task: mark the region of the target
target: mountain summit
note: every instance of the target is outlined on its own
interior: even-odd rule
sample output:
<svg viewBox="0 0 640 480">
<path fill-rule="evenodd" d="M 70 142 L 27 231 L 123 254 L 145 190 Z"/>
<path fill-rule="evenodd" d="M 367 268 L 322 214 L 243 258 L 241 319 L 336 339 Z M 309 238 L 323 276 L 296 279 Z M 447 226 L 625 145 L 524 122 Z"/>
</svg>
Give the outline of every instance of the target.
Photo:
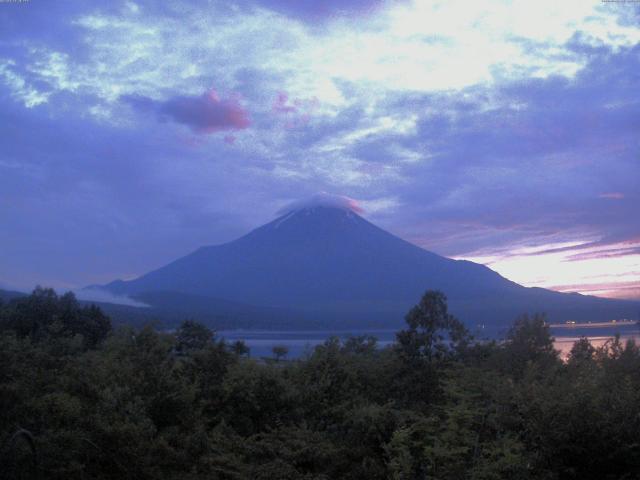
<svg viewBox="0 0 640 480">
<path fill-rule="evenodd" d="M 316 201 L 298 204 L 284 210 L 282 216 L 234 241 L 221 245 L 204 247 L 167 265 L 133 280 L 112 282 L 104 287 L 113 293 L 148 299 L 152 292 L 165 292 L 177 295 L 222 299 L 228 302 L 298 312 L 300 317 L 333 325 L 365 326 L 400 325 L 405 313 L 427 289 L 440 289 L 448 296 L 452 312 L 472 326 L 479 324 L 506 325 L 523 312 L 546 311 L 552 320 L 582 319 L 599 320 L 631 315 L 636 307 L 634 303 L 559 293 L 537 288 L 526 288 L 508 280 L 485 266 L 471 262 L 446 258 L 420 248 L 381 229 L 361 217 L 350 204 Z"/>
</svg>

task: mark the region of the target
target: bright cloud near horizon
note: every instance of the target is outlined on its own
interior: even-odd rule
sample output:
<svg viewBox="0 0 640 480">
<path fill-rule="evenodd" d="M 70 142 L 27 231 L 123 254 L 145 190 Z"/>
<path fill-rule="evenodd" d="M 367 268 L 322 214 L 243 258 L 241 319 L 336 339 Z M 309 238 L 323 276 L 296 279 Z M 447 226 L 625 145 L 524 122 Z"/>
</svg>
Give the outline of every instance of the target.
<svg viewBox="0 0 640 480">
<path fill-rule="evenodd" d="M 58 2 L 32 1 L 0 4 L 0 286 L 28 289 L 38 283 L 68 289 L 142 274 L 204 245 L 226 242 L 269 220 L 287 205 L 327 192 L 357 199 L 366 218 L 397 235 L 438 254 L 480 261 L 520 284 L 620 298 L 640 298 L 640 5 L 596 0 L 556 1 L 279 0 Z"/>
</svg>

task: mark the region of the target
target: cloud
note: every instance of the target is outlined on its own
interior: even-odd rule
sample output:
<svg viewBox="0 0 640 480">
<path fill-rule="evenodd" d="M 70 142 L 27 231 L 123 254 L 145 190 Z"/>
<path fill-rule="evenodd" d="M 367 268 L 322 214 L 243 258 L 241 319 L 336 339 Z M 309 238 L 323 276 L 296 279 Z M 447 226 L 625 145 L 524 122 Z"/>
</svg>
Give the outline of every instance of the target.
<svg viewBox="0 0 640 480">
<path fill-rule="evenodd" d="M 79 300 L 106 303 L 145 308 L 150 306 L 142 302 L 137 301 L 125 295 L 115 295 L 112 293 L 99 288 L 86 288 L 84 289 L 78 289 L 74 290 L 74 293 Z"/>
<path fill-rule="evenodd" d="M 292 113 L 297 112 L 297 106 L 289 104 L 288 94 L 285 92 L 279 92 L 277 96 L 272 105 L 272 110 L 277 113 L 280 114 Z"/>
<path fill-rule="evenodd" d="M 634 183 L 638 173 L 636 141 L 639 125 L 632 112 L 640 107 L 637 99 L 629 95 L 629 85 L 637 82 L 630 73 L 638 64 L 639 46 L 617 50 L 607 49 L 592 57 L 585 69 L 569 82 L 559 77 L 506 82 L 449 93 L 437 93 L 424 95 L 399 93 L 387 100 L 387 108 L 418 114 L 418 135 L 388 137 L 383 143 L 376 137 L 362 139 L 355 151 L 358 158 L 372 158 L 383 162 L 390 145 L 397 144 L 421 156 L 422 161 L 405 163 L 401 168 L 406 176 L 425 181 L 428 187 L 410 181 L 401 191 L 399 199 L 406 206 L 404 215 L 416 218 L 416 228 L 430 233 L 420 243 L 450 254 L 469 253 L 484 247 L 491 248 L 539 239 L 559 241 L 600 238 L 609 242 L 631 237 L 640 232 L 638 217 L 633 212 L 639 199 Z M 599 197 L 604 192 L 614 192 L 616 202 L 603 202 Z"/>
<path fill-rule="evenodd" d="M 120 100 L 128 104 L 135 109 L 142 112 L 147 113 L 157 113 L 160 106 L 158 102 L 150 98 L 143 95 L 135 94 L 129 94 L 120 96 Z"/>
<path fill-rule="evenodd" d="M 607 193 L 603 193 L 598 196 L 599 198 L 608 199 L 619 200 L 624 198 L 624 194 L 619 192 L 609 192 Z"/>
<path fill-rule="evenodd" d="M 325 0 L 321 1 L 313 0 L 258 0 L 254 2 L 247 2 L 248 5 L 260 6 L 305 22 L 312 23 L 322 22 L 341 17 L 355 17 L 371 14 L 381 7 L 386 3 L 394 3 L 383 0 Z"/>
<path fill-rule="evenodd" d="M 280 90 L 274 100 L 272 106 L 272 111 L 277 115 L 285 118 L 285 128 L 294 128 L 304 126 L 308 124 L 311 118 L 313 111 L 317 109 L 319 105 L 319 100 L 314 97 L 307 99 L 295 99 L 291 100 L 286 92 Z"/>
<path fill-rule="evenodd" d="M 306 199 L 297 200 L 286 205 L 278 210 L 278 215 L 283 215 L 291 212 L 308 208 L 319 207 L 324 207 L 337 208 L 352 211 L 359 214 L 365 213 L 357 200 L 343 195 L 330 194 L 326 192 L 320 192 Z"/>
<path fill-rule="evenodd" d="M 631 281 L 629 282 L 591 283 L 585 284 L 551 285 L 551 289 L 563 292 L 577 292 L 588 295 L 602 296 L 608 298 L 612 298 L 634 300 L 640 300 L 640 281 Z"/>
<path fill-rule="evenodd" d="M 248 113 L 236 98 L 221 99 L 215 90 L 210 90 L 199 96 L 175 96 L 163 101 L 156 101 L 148 97 L 139 95 L 124 95 L 120 99 L 138 110 L 147 113 L 152 112 L 157 114 L 161 119 L 169 118 L 175 122 L 188 126 L 194 133 L 205 134 L 228 130 L 240 130 L 248 128 L 251 123 Z"/>
<path fill-rule="evenodd" d="M 636 255 L 640 255 L 640 245 L 633 247 L 624 247 L 619 244 L 613 248 L 608 248 L 582 252 L 571 255 L 566 258 L 566 261 L 577 261 L 608 258 L 621 257 L 628 257 Z"/>
<path fill-rule="evenodd" d="M 215 91 L 212 90 L 198 97 L 180 96 L 171 98 L 161 105 L 160 112 L 169 116 L 175 121 L 186 125 L 196 132 L 201 133 L 209 133 L 224 130 L 235 130 L 247 128 L 251 124 L 247 110 L 242 107 L 237 99 L 231 99 L 221 100 Z"/>
<path fill-rule="evenodd" d="M 3 277 L 18 285 L 57 280 L 69 286 L 105 282 L 118 277 L 143 273 L 203 245 L 229 240 L 270 219 L 277 206 L 315 191 L 341 192 L 359 200 L 380 225 L 442 255 L 472 255 L 480 252 L 506 256 L 522 248 L 570 242 L 612 244 L 640 235 L 638 215 L 638 85 L 640 29 L 631 8 L 579 1 L 493 2 L 490 17 L 483 5 L 457 0 L 442 2 L 259 1 L 211 2 L 203 0 L 163 2 L 138 0 L 134 9 L 119 1 L 98 7 L 90 2 L 57 2 L 49 8 L 0 8 L 0 121 L 6 137 L 0 156 L 0 204 L 13 206 L 0 211 L 0 244 L 4 250 Z M 199 94 L 213 84 L 222 92 L 238 92 L 243 96 Z M 219 139 L 202 133 L 221 132 Z M 150 129 L 148 119 L 160 119 Z"/>
</svg>

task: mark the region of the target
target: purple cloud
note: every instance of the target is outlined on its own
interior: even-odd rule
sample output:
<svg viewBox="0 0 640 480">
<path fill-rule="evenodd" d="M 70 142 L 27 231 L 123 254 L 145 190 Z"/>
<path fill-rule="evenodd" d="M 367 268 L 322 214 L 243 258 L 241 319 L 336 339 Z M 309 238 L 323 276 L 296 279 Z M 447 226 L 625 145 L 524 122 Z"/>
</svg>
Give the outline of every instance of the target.
<svg viewBox="0 0 640 480">
<path fill-rule="evenodd" d="M 237 98 L 221 99 L 215 90 L 210 90 L 199 96 L 175 96 L 163 102 L 156 101 L 148 97 L 137 95 L 124 95 L 121 99 L 139 111 L 147 113 L 154 112 L 162 119 L 169 118 L 175 122 L 188 126 L 194 133 L 205 134 L 229 130 L 239 130 L 248 128 L 251 122 L 248 112 L 240 103 Z"/>
<path fill-rule="evenodd" d="M 195 133 L 210 133 L 225 130 L 237 130 L 247 128 L 251 123 L 248 113 L 240 104 L 237 99 L 221 99 L 213 89 L 198 97 L 185 96 L 179 96 L 171 98 L 162 105 L 160 110 L 161 114 L 167 115 L 176 122 L 189 126 Z"/>
<path fill-rule="evenodd" d="M 636 255 L 640 254 L 640 247 L 631 247 L 629 248 L 614 248 L 589 252 L 575 254 L 567 257 L 566 261 L 578 261 L 594 259 L 622 257 L 632 255 Z"/>
<path fill-rule="evenodd" d="M 276 113 L 281 114 L 292 113 L 297 111 L 297 107 L 289 103 L 288 93 L 284 92 L 279 92 L 277 96 L 272 105 L 272 110 Z"/>
<path fill-rule="evenodd" d="M 272 112 L 286 119 L 285 128 L 294 128 L 307 125 L 311 118 L 313 111 L 318 107 L 319 103 L 318 99 L 314 97 L 306 99 L 290 99 L 286 92 L 280 91 L 276 97 L 272 105 Z"/>
</svg>

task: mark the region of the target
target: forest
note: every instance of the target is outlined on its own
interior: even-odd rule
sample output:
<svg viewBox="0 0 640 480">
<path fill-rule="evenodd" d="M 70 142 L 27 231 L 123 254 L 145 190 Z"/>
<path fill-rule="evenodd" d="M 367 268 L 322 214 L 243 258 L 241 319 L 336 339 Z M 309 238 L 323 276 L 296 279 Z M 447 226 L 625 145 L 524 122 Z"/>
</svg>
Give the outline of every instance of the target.
<svg viewBox="0 0 640 480">
<path fill-rule="evenodd" d="M 542 314 L 518 317 L 503 340 L 475 341 L 461 322 L 449 314 L 444 293 L 428 290 L 406 317 L 406 323 L 392 346 L 380 348 L 373 337 L 331 338 L 303 358 L 287 360 L 282 350 L 270 358 L 254 358 L 243 342 L 227 343 L 196 320 L 185 320 L 175 332 L 165 333 L 154 328 L 112 327 L 110 319 L 96 306 L 82 306 L 71 292 L 60 296 L 50 289 L 38 288 L 29 296 L 0 304 L 0 477 L 8 479 L 317 479 L 550 479 L 640 479 L 640 350 L 634 342 L 616 338 L 595 349 L 585 337 L 576 342 L 567 360 L 560 359 Z"/>
</svg>

